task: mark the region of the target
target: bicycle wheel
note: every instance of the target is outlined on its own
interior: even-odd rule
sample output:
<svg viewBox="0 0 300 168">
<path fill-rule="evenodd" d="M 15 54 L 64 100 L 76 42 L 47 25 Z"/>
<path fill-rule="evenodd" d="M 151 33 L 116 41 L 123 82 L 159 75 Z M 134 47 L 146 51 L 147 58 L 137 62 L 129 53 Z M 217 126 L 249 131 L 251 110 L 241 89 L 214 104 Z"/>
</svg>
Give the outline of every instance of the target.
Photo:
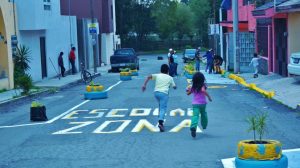
<svg viewBox="0 0 300 168">
<path fill-rule="evenodd" d="M 86 71 L 84 71 L 83 73 L 82 71 L 81 78 L 85 83 L 88 83 L 92 81 L 92 76 L 90 72 Z"/>
</svg>

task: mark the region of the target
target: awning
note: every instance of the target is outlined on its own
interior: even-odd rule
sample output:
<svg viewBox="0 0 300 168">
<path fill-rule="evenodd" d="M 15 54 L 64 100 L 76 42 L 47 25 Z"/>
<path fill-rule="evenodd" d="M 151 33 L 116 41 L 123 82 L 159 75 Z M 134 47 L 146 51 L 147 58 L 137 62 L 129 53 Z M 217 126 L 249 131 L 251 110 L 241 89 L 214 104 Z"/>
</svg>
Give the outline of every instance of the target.
<svg viewBox="0 0 300 168">
<path fill-rule="evenodd" d="M 289 0 L 277 6 L 276 7 L 276 12 L 295 12 L 300 11 L 300 0 Z"/>
</svg>

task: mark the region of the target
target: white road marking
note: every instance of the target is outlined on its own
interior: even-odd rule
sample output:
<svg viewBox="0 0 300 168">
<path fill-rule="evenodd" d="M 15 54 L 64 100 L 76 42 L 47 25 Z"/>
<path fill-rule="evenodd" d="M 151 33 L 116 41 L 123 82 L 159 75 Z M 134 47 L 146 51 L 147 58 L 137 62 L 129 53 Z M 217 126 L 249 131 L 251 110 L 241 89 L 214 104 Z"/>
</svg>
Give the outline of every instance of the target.
<svg viewBox="0 0 300 168">
<path fill-rule="evenodd" d="M 85 101 L 75 106 L 63 113 L 46 122 L 35 123 L 25 124 L 14 125 L 6 126 L 0 126 L 0 130 L 2 128 L 13 128 L 17 127 L 32 126 L 37 125 L 50 124 L 59 119 L 65 115 L 71 112 L 75 109 L 90 101 L 91 100 L 85 100 Z M 115 84 L 111 86 L 107 89 L 104 91 L 109 91 L 113 88 L 123 82 L 121 81 L 120 81 Z"/>
<path fill-rule="evenodd" d="M 39 123 L 25 124 L 16 125 L 6 126 L 0 126 L 0 130 L 2 128 L 12 128 L 17 127 L 30 126 L 39 125 L 48 124 L 45 122 L 41 122 Z"/>
<path fill-rule="evenodd" d="M 46 122 L 48 124 L 52 123 L 57 120 L 69 113 L 73 111 L 75 109 L 90 101 L 91 100 L 85 100 L 85 101 L 73 107 L 65 112 L 61 114 Z"/>
<path fill-rule="evenodd" d="M 120 81 L 115 84 L 111 86 L 107 89 L 104 91 L 109 91 L 110 90 L 114 87 L 120 84 L 121 83 L 123 82 L 121 81 Z"/>
</svg>

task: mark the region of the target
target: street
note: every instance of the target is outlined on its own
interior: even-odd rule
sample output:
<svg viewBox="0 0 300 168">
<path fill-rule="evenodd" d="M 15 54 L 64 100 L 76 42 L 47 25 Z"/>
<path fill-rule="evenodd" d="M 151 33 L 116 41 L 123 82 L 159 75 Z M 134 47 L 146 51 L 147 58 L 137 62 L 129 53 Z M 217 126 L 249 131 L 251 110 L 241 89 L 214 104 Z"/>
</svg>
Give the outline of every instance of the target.
<svg viewBox="0 0 300 168">
<path fill-rule="evenodd" d="M 163 60 L 157 60 L 157 55 L 142 55 L 140 59 L 140 68 L 139 75 L 132 80 L 119 82 L 119 73 L 108 73 L 96 78 L 95 82 L 104 85 L 105 89 L 109 89 L 107 99 L 93 100 L 84 100 L 85 83 L 81 83 L 49 94 L 28 98 L 17 104 L 9 104 L 0 106 L 0 168 L 24 167 L 28 168 L 43 167 L 118 167 L 139 168 L 143 167 L 158 168 L 163 167 L 194 168 L 222 168 L 221 159 L 237 156 L 237 145 L 238 141 L 252 138 L 252 132 L 247 132 L 249 126 L 246 121 L 247 117 L 258 112 L 268 112 L 268 131 L 264 138 L 269 139 L 275 139 L 281 141 L 285 150 L 300 147 L 299 121 L 300 115 L 273 100 L 267 99 L 257 93 L 238 85 L 229 79 L 222 78 L 221 75 L 204 73 L 209 87 L 208 91 L 212 97 L 213 101 L 208 103 L 207 107 L 208 119 L 208 126 L 205 131 L 199 126 L 195 140 L 191 137 L 189 127 L 192 110 L 192 96 L 187 96 L 185 92 L 187 81 L 184 76 L 175 77 L 174 80 L 177 86 L 177 90 L 171 89 L 168 105 L 168 111 L 165 123 L 166 132 L 159 132 L 157 125 L 158 104 L 153 95 L 154 82 L 150 81 L 145 92 L 140 91 L 147 75 L 154 73 L 159 73 L 161 64 L 168 62 L 165 56 Z M 34 99 L 46 105 L 49 122 L 29 122 L 30 104 Z M 183 73 L 184 64 L 180 61 L 178 72 Z M 205 69 L 202 64 L 201 70 Z"/>
</svg>

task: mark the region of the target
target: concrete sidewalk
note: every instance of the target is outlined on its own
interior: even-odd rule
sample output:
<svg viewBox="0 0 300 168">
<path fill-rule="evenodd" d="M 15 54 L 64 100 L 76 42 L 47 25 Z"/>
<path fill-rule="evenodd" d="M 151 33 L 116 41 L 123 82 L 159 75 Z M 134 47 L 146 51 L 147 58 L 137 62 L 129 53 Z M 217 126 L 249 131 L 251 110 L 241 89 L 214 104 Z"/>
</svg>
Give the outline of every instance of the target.
<svg viewBox="0 0 300 168">
<path fill-rule="evenodd" d="M 62 88 L 74 83 L 81 81 L 81 74 L 80 72 L 74 75 L 68 75 L 65 77 L 59 79 L 58 77 L 46 79 L 34 83 L 34 86 L 41 88 L 36 94 L 42 93 L 48 90 L 46 89 L 49 88 Z M 16 99 L 19 99 L 27 96 L 21 96 L 21 92 L 23 92 L 19 89 L 14 89 L 16 90 L 11 90 L 1 93 L 0 94 L 0 104 L 5 103 L 12 101 Z M 89 71 L 94 76 L 98 76 L 102 75 L 107 74 L 109 69 L 110 69 L 110 66 L 103 66 L 97 68 L 97 73 L 95 74 L 91 68 Z"/>
<path fill-rule="evenodd" d="M 240 76 L 245 79 L 246 83 L 253 83 L 257 85 L 260 88 L 267 91 L 275 91 L 275 95 L 273 99 L 289 107 L 294 109 L 299 108 L 300 100 L 300 81 L 295 80 L 294 78 L 288 77 L 283 77 L 277 74 L 271 73 L 273 74 L 265 75 L 261 75 L 260 74 L 258 78 L 253 78 L 253 74 L 251 73 L 245 73 L 241 74 L 237 75 Z"/>
</svg>

